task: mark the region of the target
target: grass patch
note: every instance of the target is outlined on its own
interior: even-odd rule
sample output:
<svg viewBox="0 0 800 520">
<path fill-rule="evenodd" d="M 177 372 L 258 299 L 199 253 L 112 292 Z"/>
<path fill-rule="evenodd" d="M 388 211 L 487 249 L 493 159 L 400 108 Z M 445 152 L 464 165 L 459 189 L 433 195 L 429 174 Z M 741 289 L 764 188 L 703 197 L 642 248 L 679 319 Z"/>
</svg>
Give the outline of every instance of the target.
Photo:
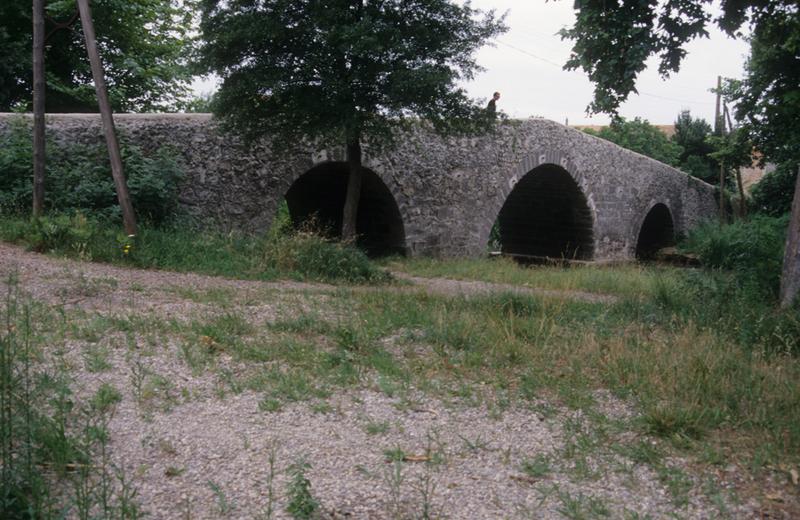
<svg viewBox="0 0 800 520">
<path fill-rule="evenodd" d="M 421 277 L 440 277 L 461 280 L 473 280 L 567 291 L 582 291 L 623 296 L 636 296 L 648 291 L 661 271 L 658 267 L 633 264 L 610 266 L 580 265 L 561 267 L 535 265 L 531 266 L 522 266 L 511 258 L 446 259 L 420 258 L 416 257 L 404 259 L 394 258 L 383 261 L 388 268 Z"/>
<path fill-rule="evenodd" d="M 256 236 L 239 233 L 225 233 L 209 230 L 201 231 L 177 224 L 154 227 L 144 224 L 140 226 L 138 236 L 132 239 L 120 234 L 120 230 L 107 224 L 102 224 L 77 213 L 73 215 L 55 215 L 33 220 L 10 216 L 0 216 L 0 239 L 25 246 L 32 250 L 94 261 L 125 265 L 142 268 L 199 273 L 245 279 L 266 280 L 288 278 L 336 283 L 381 284 L 391 282 L 390 276 L 370 261 L 364 253 L 352 246 L 330 241 L 312 233 L 272 233 Z M 205 298 L 226 297 L 219 295 L 205 295 Z"/>
</svg>

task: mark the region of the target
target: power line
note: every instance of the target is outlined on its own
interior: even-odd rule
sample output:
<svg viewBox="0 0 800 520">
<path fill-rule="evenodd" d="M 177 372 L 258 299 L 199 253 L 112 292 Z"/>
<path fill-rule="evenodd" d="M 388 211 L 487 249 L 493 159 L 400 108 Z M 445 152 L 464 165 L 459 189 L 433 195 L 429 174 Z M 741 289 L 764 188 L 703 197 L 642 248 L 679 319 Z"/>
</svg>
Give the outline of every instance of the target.
<svg viewBox="0 0 800 520">
<path fill-rule="evenodd" d="M 498 43 L 528 56 L 564 70 L 562 65 L 549 59 L 537 55 L 526 50 L 498 39 Z M 664 100 L 682 103 L 697 104 L 713 105 L 713 102 L 681 99 L 658 95 L 642 91 L 636 91 L 637 94 Z M 576 73 L 586 77 L 584 73 L 576 70 L 572 70 L 568 72 Z"/>
</svg>

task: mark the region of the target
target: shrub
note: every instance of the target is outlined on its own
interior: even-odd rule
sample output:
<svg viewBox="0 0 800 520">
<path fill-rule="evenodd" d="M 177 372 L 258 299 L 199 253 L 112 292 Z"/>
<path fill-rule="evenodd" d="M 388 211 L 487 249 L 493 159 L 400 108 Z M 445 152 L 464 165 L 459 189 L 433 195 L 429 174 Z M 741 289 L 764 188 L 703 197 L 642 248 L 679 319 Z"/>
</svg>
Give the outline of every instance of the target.
<svg viewBox="0 0 800 520">
<path fill-rule="evenodd" d="M 777 298 L 788 217 L 755 216 L 751 219 L 723 226 L 713 223 L 708 223 L 693 230 L 682 244 L 682 248 L 698 254 L 703 264 L 707 267 L 733 270 L 736 274 L 739 283 L 769 298 Z"/>
<path fill-rule="evenodd" d="M 772 216 L 782 216 L 790 211 L 793 198 L 797 173 L 797 165 L 785 163 L 780 165 L 773 171 L 765 175 L 753 188 L 751 194 L 751 206 L 753 211 Z"/>
<path fill-rule="evenodd" d="M 98 218 L 119 221 L 121 217 L 106 148 L 102 145 L 65 145 L 48 140 L 47 147 L 47 170 L 45 190 L 46 207 L 53 212 L 70 213 L 78 211 L 92 214 Z M 132 203 L 139 219 L 155 224 L 164 222 L 176 213 L 179 184 L 183 174 L 174 151 L 164 146 L 147 155 L 140 147 L 124 143 L 124 138 L 121 143 L 122 158 Z M 29 122 L 21 118 L 12 121 L 7 132 L 0 136 L 0 211 L 7 213 L 22 213 L 31 206 L 32 190 L 32 153 L 31 130 Z"/>
<path fill-rule="evenodd" d="M 23 118 L 15 118 L 10 121 L 8 131 L 0 136 L 0 212 L 9 212 L 31 207 L 32 183 L 32 148 L 30 127 Z"/>
<path fill-rule="evenodd" d="M 283 236 L 271 242 L 265 252 L 265 260 L 268 265 L 280 271 L 297 273 L 305 277 L 329 282 L 342 281 L 357 283 L 381 282 L 388 281 L 389 275 L 376 267 L 362 251 L 351 245 L 328 241 L 318 235 L 307 232 L 299 232 L 294 234 Z"/>
</svg>

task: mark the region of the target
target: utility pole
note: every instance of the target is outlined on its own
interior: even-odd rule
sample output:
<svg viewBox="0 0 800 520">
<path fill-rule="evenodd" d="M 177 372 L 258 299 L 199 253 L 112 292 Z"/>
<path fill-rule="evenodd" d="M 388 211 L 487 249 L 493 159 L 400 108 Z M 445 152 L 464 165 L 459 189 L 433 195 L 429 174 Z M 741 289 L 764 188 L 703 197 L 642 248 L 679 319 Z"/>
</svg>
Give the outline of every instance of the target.
<svg viewBox="0 0 800 520">
<path fill-rule="evenodd" d="M 44 8 L 45 0 L 33 0 L 32 4 L 33 14 L 33 109 L 34 116 L 33 141 L 33 217 L 39 217 L 43 214 L 45 187 L 45 164 L 46 160 L 45 141 L 45 72 L 44 55 L 45 33 Z"/>
<path fill-rule="evenodd" d="M 714 131 L 717 136 L 724 136 L 724 128 L 723 121 L 720 109 L 721 99 L 721 76 L 718 76 L 717 80 L 716 97 L 715 120 Z M 724 163 L 720 163 L 719 176 L 719 211 L 720 223 L 722 224 L 726 223 L 724 189 L 725 179 L 725 174 Z"/>
<path fill-rule="evenodd" d="M 129 196 L 121 159 L 121 155 L 117 138 L 101 62 L 97 47 L 89 0 L 77 0 L 80 16 L 93 77 L 111 164 L 112 173 L 122 214 L 125 231 L 129 236 L 136 235 L 137 231 L 135 216 Z"/>
<path fill-rule="evenodd" d="M 744 219 L 747 214 L 747 208 L 745 195 L 743 185 L 741 170 L 741 166 L 737 166 L 735 171 L 738 191 L 739 195 L 739 212 L 738 217 Z M 725 120 L 723 123 L 727 122 L 727 134 L 731 135 L 734 130 L 729 110 L 726 103 L 723 101 L 723 109 Z"/>
</svg>

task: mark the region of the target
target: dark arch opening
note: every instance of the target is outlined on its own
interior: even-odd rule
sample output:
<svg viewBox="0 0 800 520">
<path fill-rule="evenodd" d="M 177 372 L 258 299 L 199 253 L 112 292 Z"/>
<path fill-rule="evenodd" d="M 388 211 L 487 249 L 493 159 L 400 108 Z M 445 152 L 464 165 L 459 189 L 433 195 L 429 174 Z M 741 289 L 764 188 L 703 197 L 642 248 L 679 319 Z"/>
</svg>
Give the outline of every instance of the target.
<svg viewBox="0 0 800 520">
<path fill-rule="evenodd" d="M 531 170 L 517 183 L 505 202 L 498 216 L 499 240 L 502 253 L 516 255 L 565 259 L 592 260 L 594 244 L 592 215 L 581 189 L 566 170 L 557 165 L 545 164 Z"/>
<path fill-rule="evenodd" d="M 671 246 L 675 244 L 673 219 L 669 210 L 666 205 L 659 203 L 652 207 L 646 216 L 643 222 L 638 236 L 636 250 L 636 257 L 639 259 L 649 259 L 653 258 L 657 251 L 662 248 Z"/>
<path fill-rule="evenodd" d="M 285 196 L 293 225 L 298 228 L 313 220 L 315 228 L 330 238 L 341 238 L 342 217 L 349 173 L 347 163 L 343 162 L 327 162 L 317 165 L 299 177 L 292 185 Z M 403 224 L 399 209 L 390 191 L 377 174 L 365 167 L 362 183 L 356 226 L 358 236 L 357 245 L 371 256 L 380 256 L 405 253 L 405 237 Z"/>
</svg>

